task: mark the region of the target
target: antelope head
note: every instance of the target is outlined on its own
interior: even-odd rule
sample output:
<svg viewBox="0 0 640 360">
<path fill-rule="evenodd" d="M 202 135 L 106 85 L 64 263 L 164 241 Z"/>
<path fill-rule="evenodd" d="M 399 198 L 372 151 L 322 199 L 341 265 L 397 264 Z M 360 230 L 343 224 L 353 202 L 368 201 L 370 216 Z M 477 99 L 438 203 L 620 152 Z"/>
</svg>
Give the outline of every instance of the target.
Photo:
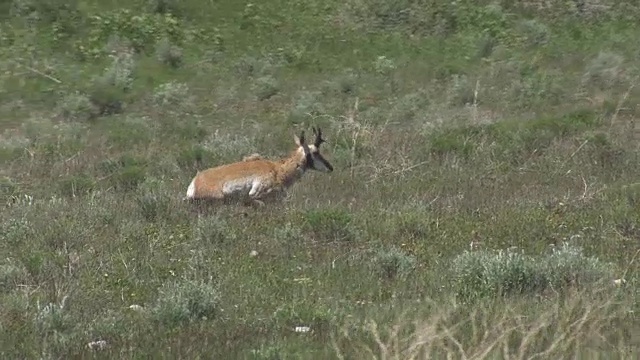
<svg viewBox="0 0 640 360">
<path fill-rule="evenodd" d="M 328 173 L 333 171 L 333 166 L 324 158 L 320 152 L 320 145 L 326 141 L 322 137 L 321 129 L 314 127 L 312 129 L 315 136 L 314 144 L 306 144 L 305 139 L 304 130 L 299 137 L 295 137 L 296 144 L 301 148 L 305 156 L 304 168 Z"/>
</svg>

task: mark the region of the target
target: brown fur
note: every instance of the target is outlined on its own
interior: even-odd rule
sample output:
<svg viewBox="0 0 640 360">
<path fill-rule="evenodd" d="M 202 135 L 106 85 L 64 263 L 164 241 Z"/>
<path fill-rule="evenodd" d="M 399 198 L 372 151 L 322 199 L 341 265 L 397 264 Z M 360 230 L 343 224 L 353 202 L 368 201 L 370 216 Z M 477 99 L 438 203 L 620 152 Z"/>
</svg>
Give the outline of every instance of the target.
<svg viewBox="0 0 640 360">
<path fill-rule="evenodd" d="M 306 170 L 312 169 L 330 172 L 334 169 L 322 156 L 319 151 L 319 146 L 324 141 L 321 137 L 321 131 L 314 128 L 316 139 L 315 144 L 307 145 L 304 140 L 304 131 L 300 137 L 295 137 L 297 148 L 286 158 L 275 161 L 268 160 L 256 153 L 244 157 L 241 161 L 208 169 L 197 173 L 189 186 L 185 200 L 230 200 L 234 198 L 242 198 L 257 201 L 267 198 L 278 198 L 284 195 L 286 189 L 299 180 Z"/>
<path fill-rule="evenodd" d="M 304 162 L 304 156 L 295 150 L 288 158 L 278 161 L 272 161 L 260 158 L 243 161 L 211 168 L 198 173 L 195 178 L 195 194 L 194 198 L 206 198 L 221 199 L 225 197 L 223 190 L 224 184 L 235 179 L 240 178 L 249 177 L 256 174 L 263 179 L 264 186 L 269 189 L 276 189 L 289 186 L 299 178 L 301 174 L 299 170 Z M 262 193 L 259 193 L 254 197 L 259 198 Z"/>
</svg>

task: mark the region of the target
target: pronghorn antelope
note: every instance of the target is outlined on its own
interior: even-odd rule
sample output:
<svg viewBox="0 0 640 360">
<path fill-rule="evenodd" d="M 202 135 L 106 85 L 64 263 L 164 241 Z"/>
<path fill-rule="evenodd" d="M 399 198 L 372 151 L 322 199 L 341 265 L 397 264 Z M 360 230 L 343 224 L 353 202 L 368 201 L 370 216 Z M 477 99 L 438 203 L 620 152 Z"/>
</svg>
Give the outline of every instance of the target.
<svg viewBox="0 0 640 360">
<path fill-rule="evenodd" d="M 294 183 L 299 180 L 306 170 L 315 170 L 323 172 L 333 172 L 333 167 L 321 154 L 319 150 L 321 144 L 326 141 L 322 138 L 321 130 L 314 127 L 315 140 L 313 144 L 306 144 L 304 130 L 299 137 L 294 135 L 294 139 L 297 147 L 288 157 L 277 161 L 268 160 L 257 154 L 245 156 L 242 161 L 211 168 L 197 173 L 188 187 L 185 200 L 224 200 L 239 199 L 249 200 L 261 204 L 263 199 L 284 196 L 287 189 Z"/>
</svg>

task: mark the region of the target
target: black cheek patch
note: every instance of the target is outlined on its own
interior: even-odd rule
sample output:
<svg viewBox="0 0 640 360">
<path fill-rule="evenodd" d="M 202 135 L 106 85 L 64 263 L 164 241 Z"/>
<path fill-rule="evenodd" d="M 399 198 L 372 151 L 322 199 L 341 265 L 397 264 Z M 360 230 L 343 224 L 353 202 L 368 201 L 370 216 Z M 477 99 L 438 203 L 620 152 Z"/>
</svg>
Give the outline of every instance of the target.
<svg viewBox="0 0 640 360">
<path fill-rule="evenodd" d="M 312 156 L 309 152 L 305 157 L 305 167 L 308 168 L 315 168 L 314 165 L 314 161 Z"/>
</svg>

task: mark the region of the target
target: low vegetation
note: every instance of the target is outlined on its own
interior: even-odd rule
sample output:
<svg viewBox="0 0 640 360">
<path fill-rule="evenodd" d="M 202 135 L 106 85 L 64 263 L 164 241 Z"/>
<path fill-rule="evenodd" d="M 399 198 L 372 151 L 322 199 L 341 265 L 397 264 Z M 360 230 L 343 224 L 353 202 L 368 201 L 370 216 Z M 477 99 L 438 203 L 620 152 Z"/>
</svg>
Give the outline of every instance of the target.
<svg viewBox="0 0 640 360">
<path fill-rule="evenodd" d="M 112 1 L 0 0 L 0 345 L 2 358 L 151 357 L 280 359 L 291 358 L 409 358 L 637 358 L 640 353 L 640 265 L 640 198 L 637 138 L 640 7 L 629 1 L 354 1 L 247 1 L 157 0 Z M 293 133 L 320 125 L 325 138 L 324 152 L 336 170 L 330 174 L 311 173 L 295 185 L 286 201 L 262 209 L 230 205 L 200 216 L 181 200 L 196 171 L 256 154 L 271 158 L 283 156 L 293 148 Z"/>
</svg>

